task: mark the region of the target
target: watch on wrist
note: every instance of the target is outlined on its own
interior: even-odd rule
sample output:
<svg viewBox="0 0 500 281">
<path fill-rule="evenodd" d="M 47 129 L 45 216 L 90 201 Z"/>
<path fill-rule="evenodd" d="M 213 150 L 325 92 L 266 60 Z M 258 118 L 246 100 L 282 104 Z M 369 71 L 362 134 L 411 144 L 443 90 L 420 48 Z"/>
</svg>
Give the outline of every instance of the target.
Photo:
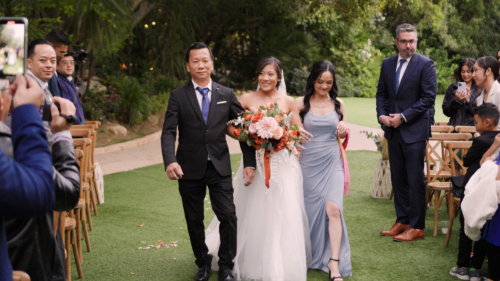
<svg viewBox="0 0 500 281">
<path fill-rule="evenodd" d="M 405 123 L 405 120 L 403 116 L 401 115 L 400 114 L 400 119 L 401 123 Z"/>
</svg>

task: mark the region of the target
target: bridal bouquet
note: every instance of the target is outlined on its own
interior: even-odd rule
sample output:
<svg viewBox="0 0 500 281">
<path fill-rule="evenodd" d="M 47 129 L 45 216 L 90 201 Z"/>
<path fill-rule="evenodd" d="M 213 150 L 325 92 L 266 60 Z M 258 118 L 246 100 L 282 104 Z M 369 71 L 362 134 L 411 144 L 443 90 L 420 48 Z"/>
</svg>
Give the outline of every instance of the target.
<svg viewBox="0 0 500 281">
<path fill-rule="evenodd" d="M 302 137 L 298 125 L 290 125 L 292 113 L 288 114 L 279 108 L 276 102 L 272 102 L 265 106 L 253 107 L 243 113 L 238 119 L 230 120 L 227 124 L 233 124 L 236 128 L 233 133 L 242 141 L 246 141 L 249 146 L 253 146 L 258 150 L 264 149 L 265 153 L 264 158 L 264 163 L 266 178 L 266 185 L 269 189 L 270 170 L 269 158 L 277 152 L 283 149 L 288 150 L 289 155 L 293 154 L 297 156 L 298 152 L 297 148 L 303 148 L 301 144 Z"/>
</svg>

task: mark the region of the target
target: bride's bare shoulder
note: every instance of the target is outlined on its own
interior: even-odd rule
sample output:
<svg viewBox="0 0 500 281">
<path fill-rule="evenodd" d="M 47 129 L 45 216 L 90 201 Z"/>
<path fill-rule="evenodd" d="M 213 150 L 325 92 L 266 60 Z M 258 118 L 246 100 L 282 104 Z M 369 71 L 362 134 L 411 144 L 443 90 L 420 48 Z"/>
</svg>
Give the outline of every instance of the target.
<svg viewBox="0 0 500 281">
<path fill-rule="evenodd" d="M 241 102 L 240 103 L 251 100 L 252 96 L 255 93 L 253 92 L 248 92 L 243 94 L 237 99 Z"/>
</svg>

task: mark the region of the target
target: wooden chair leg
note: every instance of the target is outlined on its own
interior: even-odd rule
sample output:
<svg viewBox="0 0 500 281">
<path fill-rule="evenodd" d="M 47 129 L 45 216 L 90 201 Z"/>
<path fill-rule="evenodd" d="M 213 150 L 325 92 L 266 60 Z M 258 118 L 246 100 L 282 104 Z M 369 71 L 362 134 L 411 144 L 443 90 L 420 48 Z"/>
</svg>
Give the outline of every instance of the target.
<svg viewBox="0 0 500 281">
<path fill-rule="evenodd" d="M 95 215 L 98 216 L 98 212 L 96 204 L 95 194 L 94 190 L 95 184 L 94 186 L 92 179 L 90 182 L 90 199 L 92 206 Z"/>
<path fill-rule="evenodd" d="M 440 193 L 442 193 L 438 190 L 435 190 L 434 192 L 435 204 L 434 202 L 435 207 L 434 222 L 434 229 L 433 236 L 437 236 L 438 226 L 438 217 L 439 201 Z"/>
<path fill-rule="evenodd" d="M 66 267 L 67 281 L 71 281 L 71 257 L 70 252 L 71 246 L 71 238 L 70 231 L 65 231 L 65 241 L 66 259 Z"/>
<path fill-rule="evenodd" d="M 93 227 L 91 215 L 90 206 L 90 201 L 89 192 L 87 191 L 85 195 L 85 202 L 86 200 L 85 206 L 87 218 L 87 221 L 89 226 L 89 230 L 92 231 L 93 231 Z"/>
<path fill-rule="evenodd" d="M 391 189 L 391 191 L 390 195 L 389 200 L 392 200 L 394 195 L 394 191 L 392 187 Z"/>
<path fill-rule="evenodd" d="M 100 201 L 99 191 L 97 187 L 97 182 L 95 170 L 93 171 L 93 175 L 92 179 L 93 185 L 95 189 L 95 195 L 97 200 L 97 204 L 102 204 L 101 199 Z"/>
<path fill-rule="evenodd" d="M 75 209 L 76 217 L 76 241 L 79 258 L 80 261 L 83 265 L 82 247 L 81 226 L 81 208 L 79 209 Z"/>
<path fill-rule="evenodd" d="M 446 198 L 447 202 L 449 217 L 449 223 L 446 237 L 445 242 L 445 247 L 448 247 L 450 238 L 451 238 L 451 234 L 454 220 L 456 216 L 454 203 L 453 200 L 453 195 L 450 193 L 449 193 Z"/>
<path fill-rule="evenodd" d="M 73 237 L 75 241 L 72 244 L 75 262 L 75 266 L 76 265 L 79 278 L 82 279 L 84 278 L 81 264 L 80 255 L 79 256 L 76 240 L 75 230 L 74 228 L 71 232 Z"/>
<path fill-rule="evenodd" d="M 81 220 L 83 232 L 86 243 L 88 253 L 89 252 L 91 252 L 91 246 L 88 233 L 86 222 L 86 215 L 84 210 L 82 208 L 81 212 L 82 222 Z"/>
</svg>

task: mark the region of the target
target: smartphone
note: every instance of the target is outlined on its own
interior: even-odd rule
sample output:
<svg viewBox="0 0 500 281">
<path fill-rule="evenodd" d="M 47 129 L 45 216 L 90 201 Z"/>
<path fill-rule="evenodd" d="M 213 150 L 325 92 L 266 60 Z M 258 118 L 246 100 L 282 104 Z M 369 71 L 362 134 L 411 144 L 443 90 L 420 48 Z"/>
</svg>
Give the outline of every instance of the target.
<svg viewBox="0 0 500 281">
<path fill-rule="evenodd" d="M 466 91 L 466 83 L 464 82 L 458 82 L 458 87 L 457 92 L 459 92 L 459 93 L 463 91 Z"/>
<path fill-rule="evenodd" d="M 0 17 L 0 79 L 7 79 L 12 82 L 14 81 L 16 74 L 24 75 L 26 72 L 27 38 L 27 32 L 28 20 L 24 17 Z"/>
</svg>

